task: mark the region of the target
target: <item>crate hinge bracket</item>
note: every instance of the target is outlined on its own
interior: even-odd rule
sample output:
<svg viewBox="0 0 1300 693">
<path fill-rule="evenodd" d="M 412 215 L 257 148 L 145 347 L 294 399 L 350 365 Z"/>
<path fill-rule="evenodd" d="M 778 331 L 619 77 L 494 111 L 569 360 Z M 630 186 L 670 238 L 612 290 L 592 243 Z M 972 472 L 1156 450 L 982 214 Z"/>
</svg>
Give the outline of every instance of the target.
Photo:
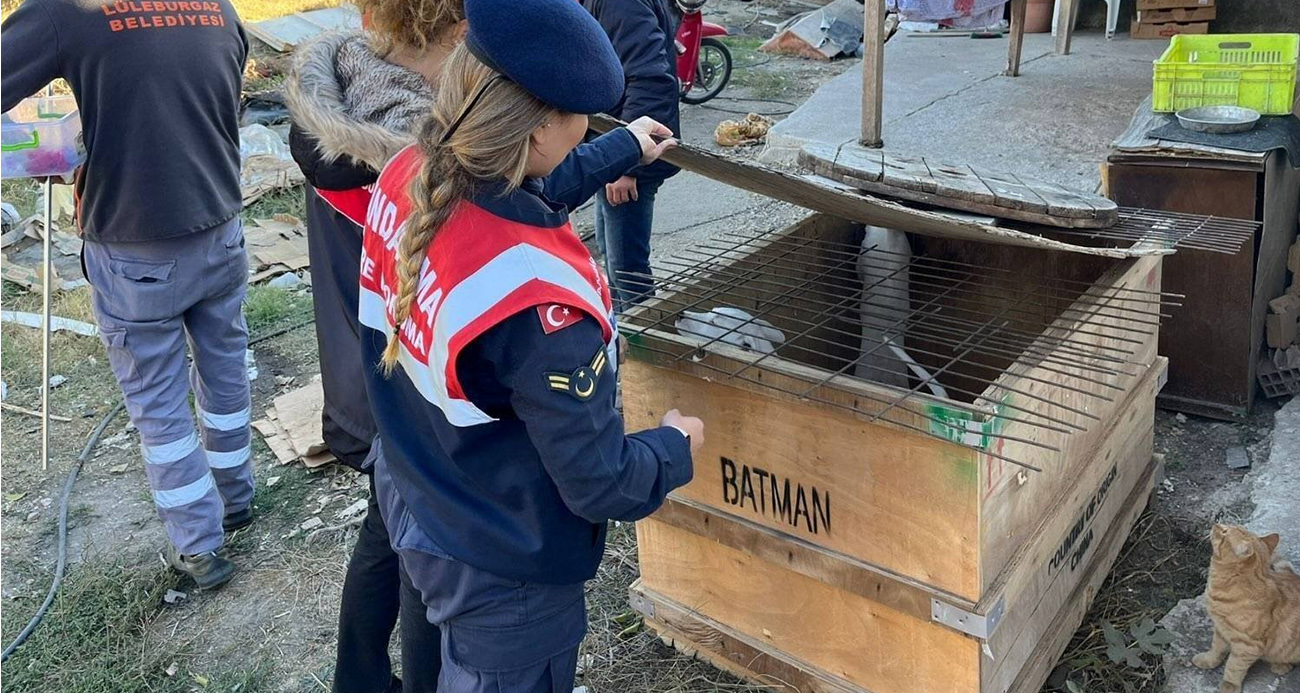
<svg viewBox="0 0 1300 693">
<path fill-rule="evenodd" d="M 985 640 L 990 639 L 1005 615 L 1005 596 L 998 599 L 987 614 L 979 614 L 957 607 L 935 598 L 931 599 L 931 613 L 932 621 L 966 634 Z"/>
</svg>

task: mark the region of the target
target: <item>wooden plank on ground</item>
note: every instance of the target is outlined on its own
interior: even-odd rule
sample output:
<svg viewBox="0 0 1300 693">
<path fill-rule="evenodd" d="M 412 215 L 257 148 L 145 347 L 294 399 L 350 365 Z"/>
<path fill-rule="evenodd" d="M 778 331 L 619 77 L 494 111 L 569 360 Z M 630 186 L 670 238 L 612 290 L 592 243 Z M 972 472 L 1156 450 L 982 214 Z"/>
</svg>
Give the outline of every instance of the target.
<svg viewBox="0 0 1300 693">
<path fill-rule="evenodd" d="M 1118 220 L 1118 208 L 1114 203 L 1102 197 L 1069 190 L 1051 183 L 1023 180 L 1012 174 L 982 171 L 963 164 L 944 163 L 862 148 L 854 144 L 838 146 L 808 145 L 799 155 L 800 164 L 813 172 L 866 192 L 979 214 L 1059 227 L 1084 228 L 1113 226 Z"/>
<path fill-rule="evenodd" d="M 938 185 L 931 176 L 929 167 L 924 158 L 906 156 L 885 152 L 883 156 L 884 175 L 881 180 L 882 185 L 933 194 L 938 192 Z"/>
<path fill-rule="evenodd" d="M 965 165 L 931 163 L 929 167 L 930 173 L 942 194 L 946 197 L 987 205 L 996 205 L 996 196 L 970 167 Z"/>
<path fill-rule="evenodd" d="M 840 147 L 831 172 L 851 177 L 855 181 L 875 182 L 882 178 L 884 171 L 883 159 L 884 151 L 877 149 L 867 149 L 849 144 Z"/>
<path fill-rule="evenodd" d="M 738 162 L 687 144 L 668 151 L 663 158 L 670 163 L 718 181 L 776 199 L 853 221 L 927 235 L 982 241 L 992 243 L 1054 249 L 1108 257 L 1127 257 L 1171 254 L 1173 250 L 1140 246 L 1124 248 L 1082 246 L 1043 237 L 1034 232 L 1001 227 L 911 207 L 878 197 L 859 194 L 830 180 L 813 176 L 800 176 L 750 162 Z M 615 119 L 598 115 L 589 119 L 592 130 L 606 132 L 624 124 Z M 1051 230 L 1042 226 L 1041 231 Z"/>
<path fill-rule="evenodd" d="M 979 171 L 976 173 L 995 195 L 998 206 L 1023 211 L 1048 215 L 1048 205 L 1034 190 L 1025 184 L 1014 174 L 997 172 Z"/>
</svg>

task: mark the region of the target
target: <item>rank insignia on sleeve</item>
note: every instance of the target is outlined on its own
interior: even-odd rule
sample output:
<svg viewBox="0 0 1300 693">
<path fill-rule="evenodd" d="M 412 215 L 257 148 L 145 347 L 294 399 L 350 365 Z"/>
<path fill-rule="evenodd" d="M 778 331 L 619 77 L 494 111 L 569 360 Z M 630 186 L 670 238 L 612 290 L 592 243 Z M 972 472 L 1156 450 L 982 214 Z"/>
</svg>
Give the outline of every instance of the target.
<svg viewBox="0 0 1300 693">
<path fill-rule="evenodd" d="M 550 372 L 545 374 L 547 385 L 551 390 L 568 394 L 578 400 L 584 402 L 590 400 L 595 393 L 600 376 L 608 365 L 608 359 L 606 351 L 603 346 L 596 354 L 589 365 L 581 366 L 569 374 Z"/>
</svg>

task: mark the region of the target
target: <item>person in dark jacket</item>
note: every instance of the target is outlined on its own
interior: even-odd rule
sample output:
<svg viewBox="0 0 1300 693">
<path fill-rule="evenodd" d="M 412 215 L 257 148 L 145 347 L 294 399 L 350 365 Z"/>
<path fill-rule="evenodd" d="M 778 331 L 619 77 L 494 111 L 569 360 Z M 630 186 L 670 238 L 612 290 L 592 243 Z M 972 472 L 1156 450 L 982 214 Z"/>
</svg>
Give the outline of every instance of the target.
<svg viewBox="0 0 1300 693">
<path fill-rule="evenodd" d="M 585 114 L 607 110 L 622 95 L 622 70 L 604 32 L 577 4 L 560 0 L 466 0 L 469 30 L 464 44 L 447 59 L 434 108 L 414 144 L 396 155 L 380 173 L 367 214 L 361 265 L 360 308 L 368 390 L 379 433 L 375 446 L 375 491 L 394 547 L 442 635 L 440 693 L 567 693 L 572 689 L 578 648 L 586 628 L 583 582 L 594 576 L 603 553 L 607 520 L 637 520 L 656 510 L 669 492 L 692 479 L 692 451 L 702 443 L 703 423 L 670 410 L 657 428 L 627 435 L 614 404 L 618 346 L 609 283 L 568 222 L 570 208 L 601 186 L 582 154 L 569 155 L 588 130 Z M 637 164 L 651 163 L 671 144 L 619 128 L 590 143 L 607 145 L 606 169 L 621 174 Z M 650 134 L 672 135 L 658 124 Z"/>
<path fill-rule="evenodd" d="M 362 0 L 358 5 L 365 18 L 366 31 L 331 33 L 298 48 L 285 90 L 292 117 L 289 146 L 307 181 L 305 193 L 316 327 L 324 397 L 321 432 L 328 447 L 341 462 L 370 476 L 367 459 L 376 430 L 364 384 L 357 309 L 362 227 L 371 187 L 384 163 L 411 141 L 411 129 L 431 110 L 432 88 L 443 60 L 464 34 L 461 0 Z M 419 596 L 401 570 L 376 504 L 371 476 L 370 501 L 345 576 L 340 608 L 333 692 L 337 693 L 430 692 L 437 690 L 440 660 L 421 654 L 439 646 L 440 632 L 426 620 Z M 400 618 L 402 637 L 402 679 L 394 677 L 388 644 Z"/>
<path fill-rule="evenodd" d="M 676 72 L 676 19 L 670 0 L 582 0 L 583 5 L 600 24 L 609 37 L 620 59 L 625 75 L 625 88 L 622 97 L 608 114 L 628 122 L 646 115 L 670 128 L 680 137 L 679 84 Z M 595 219 L 596 236 L 615 290 L 615 298 L 621 309 L 647 298 L 653 291 L 650 275 L 650 244 L 656 194 L 665 180 L 680 170 L 666 161 L 658 161 L 636 169 L 605 187 L 598 197 Z"/>
<path fill-rule="evenodd" d="M 379 169 L 414 138 L 412 131 L 431 110 L 438 75 L 447 54 L 459 43 L 466 29 L 461 0 L 362 0 L 365 31 L 328 34 L 299 48 L 285 88 L 292 115 L 290 147 L 308 182 L 306 198 L 314 303 L 324 392 L 323 431 L 330 450 L 345 464 L 369 473 L 367 457 L 376 431 L 367 394 L 357 315 L 362 223 Z M 346 574 L 340 611 L 337 659 L 333 688 L 337 693 L 384 691 L 388 684 L 405 691 L 434 691 L 441 661 L 424 655 L 438 644 L 439 631 L 425 620 L 423 605 L 400 567 L 376 503 L 372 480 L 370 503 Z M 627 133 L 582 147 L 551 183 L 556 197 L 575 207 L 590 198 L 596 188 L 619 177 L 632 163 L 611 167 L 610 142 L 620 146 Z M 402 629 L 402 680 L 394 678 L 387 646 L 398 618 Z M 634 126 L 646 134 L 653 126 L 645 119 Z M 593 177 L 594 184 L 582 184 L 583 176 Z"/>
<path fill-rule="evenodd" d="M 60 76 L 67 81 L 78 103 L 87 158 L 76 176 L 76 222 L 85 240 L 82 260 L 91 287 L 94 315 L 131 419 L 138 429 L 147 479 L 169 540 L 163 557 L 170 567 L 191 577 L 200 588 L 214 588 L 232 579 L 236 566 L 221 553 L 223 534 L 251 523 L 254 488 L 250 442 L 250 390 L 245 361 L 248 335 L 241 307 L 249 276 L 239 215 L 242 208 L 238 123 L 243 69 L 249 46 L 236 12 L 228 0 L 187 3 L 131 3 L 100 0 L 25 0 L 2 24 L 0 44 L 4 112 Z M 190 408 L 191 391 L 195 396 L 198 424 Z"/>
</svg>

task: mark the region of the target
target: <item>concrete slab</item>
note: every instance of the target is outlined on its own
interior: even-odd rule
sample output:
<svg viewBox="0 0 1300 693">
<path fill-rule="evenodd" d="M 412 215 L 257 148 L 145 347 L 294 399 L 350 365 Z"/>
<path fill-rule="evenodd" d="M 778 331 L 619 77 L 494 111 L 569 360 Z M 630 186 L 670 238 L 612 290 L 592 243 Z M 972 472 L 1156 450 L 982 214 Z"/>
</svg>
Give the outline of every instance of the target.
<svg viewBox="0 0 1300 693">
<path fill-rule="evenodd" d="M 657 193 L 652 238 L 652 263 L 659 264 L 688 249 L 719 234 L 736 231 L 756 232 L 787 227 L 810 212 L 804 209 L 736 188 L 690 172 L 682 172 L 666 181 Z M 573 218 L 579 232 L 594 230 L 594 204 L 574 213 Z"/>
<path fill-rule="evenodd" d="M 1272 445 L 1267 461 L 1259 464 L 1246 480 L 1255 509 L 1246 525 L 1251 531 L 1262 534 L 1276 531 L 1283 537 L 1278 553 L 1300 566 L 1300 475 L 1300 398 L 1295 398 L 1276 413 Z M 1168 678 L 1166 688 L 1169 693 L 1218 693 L 1223 669 L 1204 671 L 1191 665 L 1190 658 L 1207 649 L 1212 639 L 1213 628 L 1205 608 L 1203 594 L 1195 598 L 1183 600 L 1160 622 L 1177 637 L 1163 661 Z M 1252 669 L 1243 687 L 1243 693 L 1300 693 L 1300 673 L 1294 672 L 1285 677 L 1274 676 L 1262 662 Z"/>
<path fill-rule="evenodd" d="M 1076 36 L 1073 54 L 1062 58 L 1052 54 L 1050 36 L 1027 35 L 1021 78 L 1001 78 L 1008 41 L 955 38 L 919 38 L 900 35 L 886 45 L 885 104 L 886 149 L 1025 174 L 1082 190 L 1093 190 L 1099 179 L 1098 167 L 1112 138 L 1124 129 L 1135 106 L 1150 92 L 1151 62 L 1164 47 L 1162 41 L 1105 40 L 1101 34 L 1082 33 Z M 756 231 L 784 228 L 810 212 L 749 193 L 685 171 L 666 182 L 657 195 L 651 258 L 656 264 L 704 240 L 735 230 Z M 770 133 L 766 157 L 793 161 L 793 154 L 806 140 L 837 143 L 856 139 L 860 122 L 861 68 L 859 64 L 828 82 Z M 688 107 L 683 127 L 688 140 L 709 147 L 713 121 L 702 122 L 698 107 Z M 574 222 L 581 232 L 593 229 L 594 207 L 576 212 Z"/>
<path fill-rule="evenodd" d="M 1048 34 L 1027 35 L 1025 39 L 1021 77 L 1003 77 L 1008 40 L 978 40 L 899 35 L 885 45 L 884 138 L 886 150 L 1014 172 L 1081 190 L 1095 190 L 1100 179 L 1099 167 L 1111 140 L 1125 128 L 1135 107 L 1150 92 L 1151 62 L 1164 50 L 1164 41 L 1106 40 L 1102 34 L 1076 34 L 1070 56 L 1053 55 Z M 788 164 L 802 144 L 812 141 L 835 144 L 856 140 L 860 129 L 861 71 L 860 64 L 824 85 L 810 99 L 771 131 L 763 160 Z"/>
</svg>

